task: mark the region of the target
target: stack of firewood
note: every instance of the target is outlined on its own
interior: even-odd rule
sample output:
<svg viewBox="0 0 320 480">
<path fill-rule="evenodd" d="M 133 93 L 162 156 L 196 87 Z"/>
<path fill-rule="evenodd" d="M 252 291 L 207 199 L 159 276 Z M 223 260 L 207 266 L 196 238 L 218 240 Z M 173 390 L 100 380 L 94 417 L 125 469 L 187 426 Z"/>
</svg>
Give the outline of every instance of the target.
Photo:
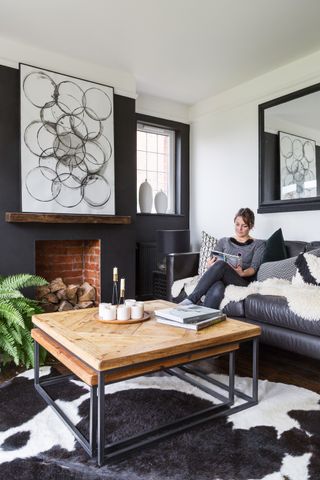
<svg viewBox="0 0 320 480">
<path fill-rule="evenodd" d="M 82 309 L 96 306 L 96 289 L 86 281 L 80 285 L 72 284 L 66 285 L 61 278 L 56 278 L 47 285 L 38 288 L 37 293 L 37 297 L 46 312 L 64 311 L 76 309 Z"/>
</svg>

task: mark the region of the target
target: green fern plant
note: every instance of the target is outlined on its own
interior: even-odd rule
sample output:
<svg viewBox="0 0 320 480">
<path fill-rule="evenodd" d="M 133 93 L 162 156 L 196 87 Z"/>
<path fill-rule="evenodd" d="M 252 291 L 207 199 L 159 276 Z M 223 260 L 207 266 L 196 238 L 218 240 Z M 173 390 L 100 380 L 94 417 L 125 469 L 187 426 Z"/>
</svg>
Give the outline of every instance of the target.
<svg viewBox="0 0 320 480">
<path fill-rule="evenodd" d="M 41 286 L 46 285 L 48 282 L 41 277 L 35 275 L 25 274 L 18 274 L 5 277 L 0 276 L 0 352 L 2 359 L 0 362 L 0 371 L 2 366 L 13 360 L 16 365 L 22 365 L 28 368 L 34 363 L 33 356 L 33 341 L 30 333 L 32 326 L 32 315 L 42 313 L 43 310 L 37 301 L 27 298 L 21 293 L 20 289 L 28 287 Z M 45 354 L 43 349 L 41 352 L 41 359 L 43 362 Z"/>
</svg>

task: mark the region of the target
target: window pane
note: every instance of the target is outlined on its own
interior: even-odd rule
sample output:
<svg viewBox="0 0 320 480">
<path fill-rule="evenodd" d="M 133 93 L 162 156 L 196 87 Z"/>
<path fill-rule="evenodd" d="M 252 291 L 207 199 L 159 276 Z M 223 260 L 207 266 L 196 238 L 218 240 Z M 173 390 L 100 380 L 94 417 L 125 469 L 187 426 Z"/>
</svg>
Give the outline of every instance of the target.
<svg viewBox="0 0 320 480">
<path fill-rule="evenodd" d="M 158 176 L 157 172 L 148 172 L 148 181 L 151 185 L 152 186 L 153 194 L 157 191 L 157 176 Z"/>
<path fill-rule="evenodd" d="M 163 154 L 159 154 L 158 157 L 158 171 L 161 172 L 167 171 L 168 164 L 167 162 L 167 158 L 165 158 Z"/>
<path fill-rule="evenodd" d="M 138 151 L 137 154 L 137 169 L 142 170 L 146 170 L 146 165 L 147 167 L 146 160 L 146 152 Z"/>
<path fill-rule="evenodd" d="M 153 191 L 153 198 L 161 189 L 168 197 L 169 204 L 168 207 L 168 213 L 174 213 L 175 209 L 174 200 L 175 196 L 174 187 L 174 170 L 175 164 L 173 155 L 175 150 L 174 145 L 175 136 L 173 132 L 164 128 L 139 123 L 137 133 L 137 199 L 140 185 L 147 179 L 151 186 Z M 156 213 L 155 208 L 153 203 L 152 213 Z M 139 212 L 139 205 L 137 205 L 138 209 Z"/>
<path fill-rule="evenodd" d="M 167 173 L 160 173 L 159 171 L 158 176 L 158 189 L 160 192 L 161 188 L 167 195 L 168 193 L 168 187 L 167 180 L 168 178 Z"/>
<path fill-rule="evenodd" d="M 147 158 L 147 170 L 150 171 L 157 171 L 157 154 L 155 153 L 149 153 L 148 151 Z"/>
<path fill-rule="evenodd" d="M 138 130 L 137 133 L 137 148 L 138 150 L 142 150 L 146 151 L 146 138 L 147 134 Z"/>
<path fill-rule="evenodd" d="M 148 152 L 152 152 L 156 153 L 157 151 L 157 135 L 155 134 L 148 133 L 147 136 L 147 148 Z"/>
<path fill-rule="evenodd" d="M 144 181 L 145 181 L 146 177 L 145 171 L 137 170 L 137 183 L 138 191 L 140 186 Z"/>
<path fill-rule="evenodd" d="M 167 141 L 166 142 L 167 136 L 162 135 L 158 135 L 158 152 L 161 153 L 165 153 L 166 149 Z"/>
</svg>

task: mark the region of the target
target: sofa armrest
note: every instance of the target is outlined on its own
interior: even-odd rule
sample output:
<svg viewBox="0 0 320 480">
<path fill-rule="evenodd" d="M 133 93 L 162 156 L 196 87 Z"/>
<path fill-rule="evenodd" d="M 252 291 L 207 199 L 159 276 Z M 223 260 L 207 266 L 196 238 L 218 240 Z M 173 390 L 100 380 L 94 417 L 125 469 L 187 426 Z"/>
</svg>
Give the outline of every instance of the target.
<svg viewBox="0 0 320 480">
<path fill-rule="evenodd" d="M 199 256 L 199 252 L 187 252 L 183 253 L 171 253 L 166 256 L 166 269 L 167 299 L 172 302 L 171 288 L 174 281 L 184 278 L 194 276 L 198 274 Z"/>
</svg>

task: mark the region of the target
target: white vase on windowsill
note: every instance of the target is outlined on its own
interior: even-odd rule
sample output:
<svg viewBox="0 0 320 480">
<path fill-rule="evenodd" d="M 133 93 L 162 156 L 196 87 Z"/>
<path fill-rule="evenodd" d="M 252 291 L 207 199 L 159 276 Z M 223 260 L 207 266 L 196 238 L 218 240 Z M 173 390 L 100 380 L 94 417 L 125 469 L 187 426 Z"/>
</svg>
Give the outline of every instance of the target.
<svg viewBox="0 0 320 480">
<path fill-rule="evenodd" d="M 139 190 L 139 200 L 140 212 L 143 213 L 151 213 L 153 200 L 153 193 L 152 188 L 147 179 L 140 185 Z"/>
<path fill-rule="evenodd" d="M 161 189 L 155 196 L 154 202 L 156 211 L 158 214 L 162 214 L 166 213 L 168 206 L 168 200 L 167 196 L 163 190 Z"/>
</svg>

